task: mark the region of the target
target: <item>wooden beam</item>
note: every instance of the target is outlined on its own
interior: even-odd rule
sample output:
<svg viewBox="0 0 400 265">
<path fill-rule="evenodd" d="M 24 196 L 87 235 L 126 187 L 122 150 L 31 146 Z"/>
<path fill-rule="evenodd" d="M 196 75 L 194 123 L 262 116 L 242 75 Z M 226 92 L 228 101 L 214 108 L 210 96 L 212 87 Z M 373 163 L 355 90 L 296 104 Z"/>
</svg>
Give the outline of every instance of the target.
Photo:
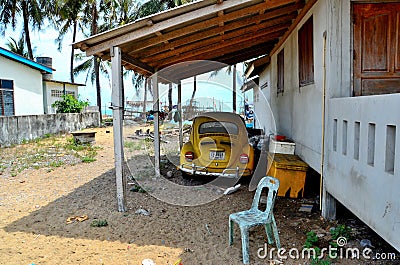
<svg viewBox="0 0 400 265">
<path fill-rule="evenodd" d="M 181 25 L 184 22 L 190 21 L 196 18 L 206 17 L 210 15 L 218 13 L 219 11 L 237 7 L 239 7 L 243 4 L 251 2 L 251 0 L 237 0 L 235 1 L 226 1 L 220 4 L 207 6 L 203 8 L 179 15 L 180 16 L 173 17 L 158 23 L 156 23 L 151 26 L 141 28 L 125 34 L 102 42 L 87 49 L 86 52 L 87 56 L 93 55 L 108 49 L 114 46 L 118 46 L 125 43 L 152 35 L 163 30 Z M 289 0 L 272 0 L 268 2 L 276 2 L 287 1 Z"/>
<path fill-rule="evenodd" d="M 219 61 L 230 65 L 236 62 L 241 62 L 245 60 L 241 60 L 237 61 L 237 59 L 228 62 L 219 60 L 218 58 L 226 56 L 239 57 L 238 52 L 243 51 L 243 46 L 246 45 L 246 50 L 251 50 L 253 46 L 261 45 L 261 46 L 265 44 L 265 48 L 264 48 L 262 53 L 258 53 L 258 55 L 262 55 L 269 51 L 269 50 L 273 48 L 269 46 L 271 42 L 275 43 L 278 41 L 278 37 L 282 35 L 284 31 L 273 34 L 276 36 L 267 36 L 269 37 L 264 39 L 262 38 L 258 38 L 252 41 L 252 46 L 248 46 L 248 41 L 244 41 L 241 43 L 236 43 L 231 46 L 220 48 L 222 49 L 215 49 L 211 55 L 209 51 L 195 56 L 186 58 L 178 57 L 174 58 L 174 60 L 170 59 L 158 63 L 163 63 L 158 65 L 159 68 L 162 69 L 168 66 L 173 65 L 185 61 L 206 60 L 210 60 Z M 257 56 L 256 55 L 245 59 L 251 59 Z M 256 53 L 252 51 L 249 51 L 251 54 Z"/>
<path fill-rule="evenodd" d="M 318 0 L 309 0 L 304 7 L 300 12 L 298 16 L 288 30 L 276 45 L 273 49 L 270 54 L 272 56 L 283 44 L 294 30 L 298 25 L 300 22 L 308 12 L 314 5 Z"/>
<path fill-rule="evenodd" d="M 276 40 L 276 42 L 272 41 L 268 43 L 264 43 L 253 46 L 243 51 L 237 51 L 215 58 L 214 60 L 225 63 L 229 65 L 230 65 L 248 60 L 259 57 L 259 56 L 267 54 L 266 53 L 266 52 L 273 48 L 274 44 L 278 41 Z"/>
<path fill-rule="evenodd" d="M 171 78 L 175 80 L 182 80 L 190 77 L 199 75 L 220 69 L 226 67 L 226 65 L 221 63 L 219 63 L 212 61 L 191 61 L 189 62 L 183 62 L 179 64 L 172 68 L 166 68 L 160 71 L 163 75 L 169 76 Z"/>
<path fill-rule="evenodd" d="M 137 59 L 136 59 L 129 55 L 125 53 L 123 53 L 122 56 L 122 61 L 123 61 L 130 64 L 135 66 L 149 73 L 149 74 L 153 74 L 155 73 L 155 69 L 147 64 Z"/>
<path fill-rule="evenodd" d="M 123 50 L 139 51 L 158 44 L 162 43 L 167 40 L 175 39 L 180 37 L 202 31 L 206 29 L 214 27 L 218 27 L 219 23 L 222 22 L 226 23 L 229 21 L 235 21 L 241 18 L 247 17 L 258 13 L 260 10 L 275 9 L 279 7 L 286 8 L 287 5 L 293 4 L 300 8 L 305 5 L 298 6 L 299 1 L 291 0 L 272 0 L 270 1 L 261 3 L 228 13 L 221 17 L 217 17 L 208 19 L 170 32 L 168 32 L 159 37 L 153 38 L 134 43 L 127 46 L 123 46 Z M 219 32 L 215 33 L 219 35 Z"/>
<path fill-rule="evenodd" d="M 183 57 L 191 56 L 195 54 L 200 54 L 206 52 L 213 52 L 214 49 L 218 49 L 222 47 L 229 46 L 233 43 L 239 42 L 243 42 L 244 39 L 248 41 L 271 34 L 278 31 L 285 30 L 290 26 L 290 23 L 286 23 L 272 27 L 267 23 L 263 23 L 249 28 L 245 28 L 225 34 L 225 35 L 212 38 L 191 44 L 184 46 L 173 51 L 167 52 L 157 55 L 141 59 L 144 62 L 151 62 L 149 61 L 158 62 L 161 60 L 167 59 L 174 56 Z"/>
<path fill-rule="evenodd" d="M 125 194 L 126 182 L 125 176 L 123 170 L 124 155 L 123 152 L 123 128 L 122 124 L 123 114 L 123 99 L 121 67 L 121 49 L 118 47 L 113 47 L 111 52 L 112 70 L 112 97 L 113 119 L 114 148 L 115 167 L 115 171 L 117 195 L 118 212 L 124 212 L 127 210 L 126 203 L 126 198 Z"/>
<path fill-rule="evenodd" d="M 184 37 L 175 40 L 166 45 L 161 44 L 157 46 L 143 50 L 136 50 L 129 53 L 133 56 L 142 58 L 164 52 L 171 49 L 176 49 L 180 46 L 189 44 L 198 41 L 216 36 L 222 32 L 232 31 L 240 28 L 253 26 L 262 22 L 265 21 L 265 25 L 269 25 L 272 26 L 284 23 L 296 18 L 299 5 L 290 6 L 272 11 L 264 15 L 259 15 L 253 16 L 224 25 L 223 27 L 216 27 L 197 33 Z"/>
</svg>

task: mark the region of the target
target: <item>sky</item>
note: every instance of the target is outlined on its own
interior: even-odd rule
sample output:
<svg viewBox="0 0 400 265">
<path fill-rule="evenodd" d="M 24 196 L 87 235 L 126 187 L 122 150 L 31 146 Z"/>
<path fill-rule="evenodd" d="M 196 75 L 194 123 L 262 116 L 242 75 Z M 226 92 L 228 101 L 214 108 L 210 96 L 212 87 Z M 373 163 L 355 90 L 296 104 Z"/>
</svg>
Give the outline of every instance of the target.
<svg viewBox="0 0 400 265">
<path fill-rule="evenodd" d="M 46 26 L 39 32 L 35 31 L 31 33 L 31 39 L 35 57 L 51 57 L 53 60 L 53 67 L 56 71 L 52 73 L 54 80 L 70 82 L 69 66 L 72 40 L 72 33 L 68 32 L 64 38 L 64 42 L 61 51 L 58 51 L 58 47 L 55 41 L 59 33 L 51 26 Z M 197 87 L 196 98 L 202 98 L 201 102 L 208 102 L 213 101 L 226 106 L 224 110 L 228 111 L 232 110 L 232 76 L 227 73 L 223 68 L 216 76 L 212 77 L 208 74 L 197 77 Z M 79 93 L 80 99 L 89 101 L 90 105 L 96 105 L 96 89 L 89 79 L 86 83 L 84 74 L 75 77 L 75 83 L 86 84 L 86 86 L 79 88 Z M 102 110 L 107 110 L 107 114 L 111 114 L 111 110 L 107 109 L 111 101 L 111 82 L 105 77 L 101 75 Z M 131 80 L 131 76 L 127 76 L 124 83 L 126 100 L 131 100 L 135 101 L 143 99 L 143 93 L 137 94 L 134 89 Z M 10 27 L 6 31 L 5 36 L 0 36 L 0 46 L 7 49 L 6 44 L 11 36 L 18 41 L 21 31 L 21 27 L 17 27 L 14 32 Z M 189 100 L 193 90 L 193 79 L 182 80 L 182 102 Z M 239 90 L 242 83 L 241 78 L 238 78 L 237 86 L 238 90 L 237 99 L 237 105 L 239 106 L 243 103 L 244 99 L 242 94 Z M 167 86 L 161 84 L 160 89 L 160 101 L 165 103 L 167 100 Z M 177 89 L 175 85 L 173 88 L 173 104 L 177 104 Z M 237 68 L 239 77 L 244 70 L 242 63 Z M 78 34 L 77 41 L 85 39 L 82 34 Z M 246 98 L 252 99 L 252 95 L 246 93 Z M 152 100 L 151 95 L 147 99 Z M 81 52 L 77 50 L 74 52 Z"/>
</svg>

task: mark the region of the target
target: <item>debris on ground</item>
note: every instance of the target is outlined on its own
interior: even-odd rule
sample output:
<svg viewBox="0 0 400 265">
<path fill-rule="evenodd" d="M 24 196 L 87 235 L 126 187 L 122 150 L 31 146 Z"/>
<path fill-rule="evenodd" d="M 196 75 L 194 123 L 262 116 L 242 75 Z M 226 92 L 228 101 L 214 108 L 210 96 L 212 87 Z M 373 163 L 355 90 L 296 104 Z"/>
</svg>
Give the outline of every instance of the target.
<svg viewBox="0 0 400 265">
<path fill-rule="evenodd" d="M 223 194 L 226 195 L 232 194 L 233 193 L 237 191 L 241 186 L 241 184 L 237 184 L 236 186 L 227 188 Z"/>
<path fill-rule="evenodd" d="M 142 261 L 142 265 L 155 265 L 156 263 L 152 260 L 150 259 L 146 259 Z"/>
<path fill-rule="evenodd" d="M 79 216 L 72 216 L 67 218 L 66 223 L 66 224 L 70 224 L 75 222 L 76 221 L 82 222 L 88 219 L 88 216 L 86 215 L 83 215 Z"/>
<path fill-rule="evenodd" d="M 300 212 L 304 212 L 311 213 L 313 209 L 313 205 L 311 204 L 302 204 L 299 210 Z"/>
<path fill-rule="evenodd" d="M 138 214 L 146 216 L 150 216 L 151 214 L 150 212 L 142 208 L 137 210 L 136 209 L 135 214 Z"/>
</svg>

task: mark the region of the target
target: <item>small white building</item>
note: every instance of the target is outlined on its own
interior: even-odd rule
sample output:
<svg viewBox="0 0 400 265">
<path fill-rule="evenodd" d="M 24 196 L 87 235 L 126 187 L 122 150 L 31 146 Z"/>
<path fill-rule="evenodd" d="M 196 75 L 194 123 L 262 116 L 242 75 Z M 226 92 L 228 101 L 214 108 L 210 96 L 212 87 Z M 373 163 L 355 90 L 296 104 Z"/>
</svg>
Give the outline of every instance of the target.
<svg viewBox="0 0 400 265">
<path fill-rule="evenodd" d="M 263 111 L 269 103 L 276 123 L 276 131 L 294 140 L 296 144 L 296 153 L 314 169 L 323 176 L 323 216 L 330 218 L 335 218 L 335 202 L 338 201 L 350 210 L 398 250 L 400 250 L 400 119 L 400 2 L 333 0 L 318 0 L 279 42 L 268 56 L 254 61 L 252 66 L 248 68 L 248 76 L 259 75 L 258 87 L 254 88 L 254 99 L 255 111 L 258 117 L 263 116 Z M 272 128 L 262 119 L 255 125 L 267 132 Z M 267 61 L 260 65 L 261 60 Z"/>
<path fill-rule="evenodd" d="M 51 74 L 53 69 L 9 51 L 0 47 L 0 116 L 29 115 L 44 114 L 43 81 L 42 74 Z"/>
<path fill-rule="evenodd" d="M 28 59 L 22 56 L 0 47 L 0 116 L 10 116 L 29 115 L 50 114 L 55 113 L 55 109 L 51 107 L 54 102 L 61 99 L 62 95 L 66 94 L 70 94 L 78 98 L 78 86 L 85 86 L 81 84 L 52 80 L 52 73 L 56 70 L 52 69 L 52 59 L 48 57 L 38 57 L 36 62 Z"/>
<path fill-rule="evenodd" d="M 85 86 L 84 84 L 80 84 L 61 81 L 51 80 L 43 80 L 44 90 L 45 91 L 44 96 L 44 102 L 46 102 L 45 107 L 45 113 L 47 114 L 51 114 L 56 113 L 56 111 L 52 106 L 53 103 L 59 100 L 62 100 L 62 96 L 65 95 L 71 95 L 75 97 L 76 98 L 78 98 L 78 90 L 79 86 Z"/>
</svg>

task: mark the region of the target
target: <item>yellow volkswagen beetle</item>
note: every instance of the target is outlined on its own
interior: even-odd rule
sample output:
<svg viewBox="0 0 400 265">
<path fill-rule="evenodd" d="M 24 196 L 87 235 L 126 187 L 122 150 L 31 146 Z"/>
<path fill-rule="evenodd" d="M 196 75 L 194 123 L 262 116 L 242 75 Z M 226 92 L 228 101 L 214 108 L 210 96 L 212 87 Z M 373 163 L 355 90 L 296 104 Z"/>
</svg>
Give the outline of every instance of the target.
<svg viewBox="0 0 400 265">
<path fill-rule="evenodd" d="M 180 155 L 180 169 L 184 174 L 195 175 L 218 176 L 237 178 L 252 175 L 254 166 L 254 148 L 249 144 L 247 132 L 243 119 L 238 115 L 234 113 L 224 112 L 208 112 L 194 117 L 188 143 L 187 141 L 183 146 Z"/>
</svg>

